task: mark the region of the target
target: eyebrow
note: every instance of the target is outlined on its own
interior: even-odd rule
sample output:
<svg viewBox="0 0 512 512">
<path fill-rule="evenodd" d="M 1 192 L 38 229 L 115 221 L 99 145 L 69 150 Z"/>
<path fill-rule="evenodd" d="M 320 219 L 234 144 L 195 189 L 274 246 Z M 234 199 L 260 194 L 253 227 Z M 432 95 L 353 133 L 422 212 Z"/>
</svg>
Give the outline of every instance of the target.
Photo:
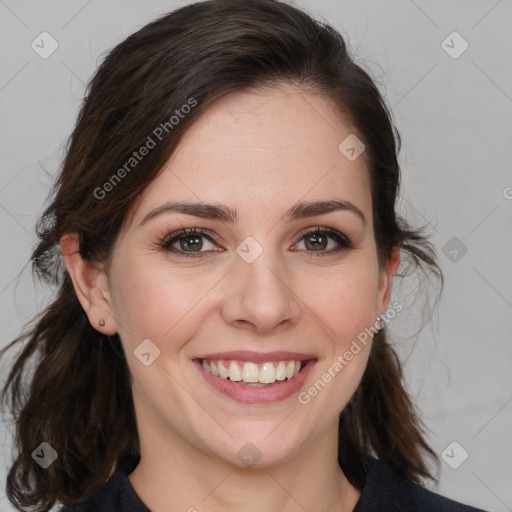
<svg viewBox="0 0 512 512">
<path fill-rule="evenodd" d="M 169 201 L 157 207 L 146 214 L 139 226 L 141 226 L 150 220 L 164 213 L 180 213 L 216 221 L 221 221 L 227 223 L 237 223 L 238 219 L 238 214 L 237 210 L 224 205 L 182 201 Z M 337 211 L 347 211 L 355 213 L 362 221 L 364 226 L 366 226 L 366 219 L 362 211 L 350 202 L 343 200 L 330 200 L 326 201 L 300 202 L 291 207 L 284 215 L 281 220 L 287 223 L 295 220 L 322 215 Z"/>
</svg>

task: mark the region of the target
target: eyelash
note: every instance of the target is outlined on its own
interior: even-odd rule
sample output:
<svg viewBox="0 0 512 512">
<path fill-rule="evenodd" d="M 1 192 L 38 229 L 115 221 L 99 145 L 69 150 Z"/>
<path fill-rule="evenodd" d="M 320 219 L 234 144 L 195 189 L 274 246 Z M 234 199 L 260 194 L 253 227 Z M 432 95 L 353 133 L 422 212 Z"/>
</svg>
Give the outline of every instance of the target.
<svg viewBox="0 0 512 512">
<path fill-rule="evenodd" d="M 160 240 L 159 245 L 166 252 L 178 254 L 185 257 L 200 258 L 205 256 L 200 255 L 209 251 L 191 252 L 182 251 L 171 247 L 182 238 L 193 235 L 200 235 L 213 243 L 218 244 L 219 242 L 216 237 L 203 231 L 201 228 L 186 228 L 169 234 L 165 238 Z M 316 234 L 326 234 L 341 246 L 337 249 L 326 251 L 313 251 L 305 250 L 309 257 L 321 257 L 329 254 L 338 253 L 355 248 L 353 241 L 348 237 L 330 228 L 322 228 L 318 227 L 307 231 L 301 235 L 297 243 L 308 236 Z"/>
</svg>

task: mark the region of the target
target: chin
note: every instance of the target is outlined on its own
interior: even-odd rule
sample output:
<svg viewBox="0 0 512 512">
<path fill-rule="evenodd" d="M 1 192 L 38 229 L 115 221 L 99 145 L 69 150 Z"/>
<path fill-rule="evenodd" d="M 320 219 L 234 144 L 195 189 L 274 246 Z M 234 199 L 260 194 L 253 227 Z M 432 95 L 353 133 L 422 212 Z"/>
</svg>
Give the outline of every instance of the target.
<svg viewBox="0 0 512 512">
<path fill-rule="evenodd" d="M 253 425 L 248 425 L 246 429 L 231 430 L 227 427 L 233 438 L 226 439 L 212 447 L 212 451 L 216 456 L 230 464 L 240 467 L 262 468 L 274 466 L 287 462 L 295 456 L 304 442 L 304 432 L 299 438 L 289 432 L 278 432 L 279 426 L 273 433 L 266 423 L 266 428 L 262 430 L 261 425 L 257 428 Z M 211 438 L 207 441 L 212 443 Z"/>
</svg>

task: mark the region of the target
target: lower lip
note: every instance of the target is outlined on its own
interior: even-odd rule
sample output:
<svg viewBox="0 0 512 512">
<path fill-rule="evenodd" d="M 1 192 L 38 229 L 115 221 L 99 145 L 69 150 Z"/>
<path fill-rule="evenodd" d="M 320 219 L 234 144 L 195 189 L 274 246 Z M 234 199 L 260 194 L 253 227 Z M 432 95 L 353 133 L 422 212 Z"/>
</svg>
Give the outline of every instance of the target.
<svg viewBox="0 0 512 512">
<path fill-rule="evenodd" d="M 194 363 L 207 382 L 218 391 L 239 402 L 249 404 L 266 404 L 280 401 L 289 397 L 298 391 L 302 386 L 313 366 L 316 364 L 317 360 L 309 360 L 301 371 L 293 378 L 282 381 L 276 381 L 274 384 L 263 387 L 244 386 L 230 380 L 215 376 L 210 372 L 204 371 L 201 360 L 193 360 Z"/>
</svg>

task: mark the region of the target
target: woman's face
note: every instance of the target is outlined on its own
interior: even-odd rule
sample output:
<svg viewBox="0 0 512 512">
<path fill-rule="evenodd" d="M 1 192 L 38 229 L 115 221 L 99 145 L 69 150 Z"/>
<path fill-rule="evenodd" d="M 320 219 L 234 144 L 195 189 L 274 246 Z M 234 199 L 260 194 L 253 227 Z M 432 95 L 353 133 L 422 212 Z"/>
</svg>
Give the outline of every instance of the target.
<svg viewBox="0 0 512 512">
<path fill-rule="evenodd" d="M 357 389 L 367 363 L 371 341 L 360 343 L 357 336 L 375 325 L 375 318 L 386 310 L 393 275 L 398 263 L 397 254 L 387 267 L 379 271 L 373 230 L 371 191 L 364 153 L 354 160 L 349 147 L 343 154 L 338 147 L 353 132 L 340 121 L 327 101 L 288 85 L 275 91 L 230 94 L 217 102 L 189 129 L 169 163 L 139 197 L 130 222 L 123 227 L 115 246 L 108 280 L 112 319 L 119 333 L 133 377 L 133 392 L 142 450 L 150 443 L 168 451 L 179 445 L 241 466 L 248 464 L 272 465 L 289 459 L 336 432 L 339 414 Z M 161 207 L 177 203 L 202 203 L 186 213 Z M 184 228 L 202 231 L 175 238 L 171 235 Z M 266 381 L 265 385 L 242 385 L 244 374 L 247 381 Z M 345 203 L 346 207 L 331 208 L 334 202 Z M 204 370 L 202 360 L 207 359 L 209 371 Z M 296 367 L 307 365 L 295 376 Z"/>
</svg>

